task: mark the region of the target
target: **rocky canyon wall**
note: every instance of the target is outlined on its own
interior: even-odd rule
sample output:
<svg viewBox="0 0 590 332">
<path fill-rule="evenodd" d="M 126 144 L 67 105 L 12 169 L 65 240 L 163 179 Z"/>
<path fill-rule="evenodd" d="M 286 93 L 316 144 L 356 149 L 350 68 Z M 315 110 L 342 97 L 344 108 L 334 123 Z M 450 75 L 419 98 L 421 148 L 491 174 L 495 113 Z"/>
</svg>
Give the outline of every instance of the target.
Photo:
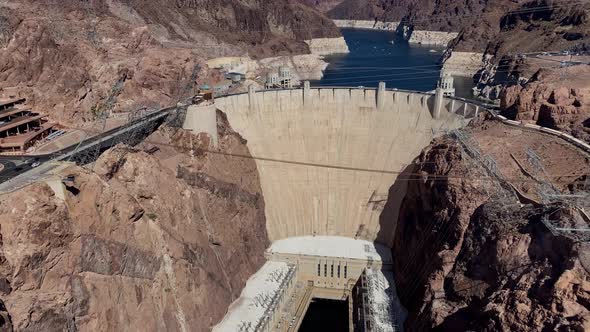
<svg viewBox="0 0 590 332">
<path fill-rule="evenodd" d="M 547 0 L 532 1 L 486 0 L 469 0 L 465 1 L 449 0 L 400 0 L 396 1 L 382 0 L 345 0 L 327 13 L 331 18 L 341 20 L 360 20 L 400 22 L 415 30 L 432 31 L 459 32 L 459 35 L 453 48 L 459 51 L 486 53 L 502 55 L 515 51 L 556 50 L 586 45 L 590 38 L 589 32 L 588 15 L 590 8 L 586 2 L 576 4 L 566 0 L 551 1 Z"/>
<path fill-rule="evenodd" d="M 342 35 L 331 20 L 312 8 L 298 3 L 285 0 L 259 0 L 244 2 L 235 0 L 223 1 L 110 1 L 25 1 L 0 1 L 0 88 L 18 88 L 35 111 L 48 114 L 51 120 L 70 126 L 93 120 L 102 112 L 118 112 L 136 109 L 143 106 L 154 107 L 169 106 L 195 92 L 195 87 L 206 82 L 210 74 L 204 63 L 206 59 L 223 56 L 249 56 L 256 59 L 283 55 L 310 54 L 309 46 L 303 41 L 316 38 L 338 38 Z"/>
<path fill-rule="evenodd" d="M 73 165 L 59 176 L 67 179 L 65 200 L 58 199 L 49 187 L 40 183 L 0 197 L 1 242 L 0 247 L 0 296 L 16 331 L 207 331 L 223 317 L 230 303 L 237 298 L 246 281 L 264 262 L 263 252 L 269 244 L 265 227 L 264 204 L 255 163 L 251 159 L 228 157 L 227 153 L 249 156 L 244 140 L 230 128 L 223 114 L 219 113 L 219 150 L 208 151 L 210 137 L 162 127 L 136 149 L 120 146 L 108 151 L 97 161 L 93 172 Z"/>
<path fill-rule="evenodd" d="M 588 227 L 588 220 L 571 205 L 527 203 L 515 198 L 498 182 L 493 181 L 477 161 L 472 159 L 456 139 L 448 137 L 435 139 L 406 170 L 407 194 L 402 203 L 393 245 L 395 278 L 400 299 L 409 313 L 405 326 L 405 331 L 454 331 L 477 330 L 506 331 L 587 330 L 590 326 L 590 310 L 587 305 L 590 298 L 588 245 L 550 231 L 543 220 L 562 227 Z M 558 139 L 543 134 L 505 126 L 497 122 L 477 120 L 466 132 L 483 155 L 490 155 L 497 163 L 500 174 L 522 195 L 538 201 L 538 189 L 529 178 L 541 176 L 526 159 L 526 148 L 542 156 L 549 182 L 567 192 L 590 173 L 590 156 Z M 381 222 L 396 222 L 386 214 L 393 202 L 387 202 Z M 392 188 L 403 184 L 396 182 Z"/>
</svg>

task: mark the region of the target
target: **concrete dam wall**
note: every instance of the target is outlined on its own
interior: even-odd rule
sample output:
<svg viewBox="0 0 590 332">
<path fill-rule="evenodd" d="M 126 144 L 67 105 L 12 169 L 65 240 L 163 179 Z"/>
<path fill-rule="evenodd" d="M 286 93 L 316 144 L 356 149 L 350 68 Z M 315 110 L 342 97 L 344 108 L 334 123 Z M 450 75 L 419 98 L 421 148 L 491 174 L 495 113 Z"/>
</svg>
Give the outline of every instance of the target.
<svg viewBox="0 0 590 332">
<path fill-rule="evenodd" d="M 390 246 L 395 225 L 380 225 L 379 217 L 389 194 L 396 195 L 400 203 L 405 193 L 405 182 L 401 181 L 389 192 L 399 174 L 437 134 L 464 126 L 478 111 L 477 106 L 454 100 L 427 94 L 399 91 L 347 88 L 308 88 L 302 89 L 261 91 L 216 98 L 216 107 L 226 113 L 233 128 L 245 138 L 259 170 L 266 207 L 267 230 L 272 241 L 296 236 L 315 235 L 341 236 L 380 242 Z M 440 115 L 436 113 L 435 104 L 441 107 Z"/>
</svg>

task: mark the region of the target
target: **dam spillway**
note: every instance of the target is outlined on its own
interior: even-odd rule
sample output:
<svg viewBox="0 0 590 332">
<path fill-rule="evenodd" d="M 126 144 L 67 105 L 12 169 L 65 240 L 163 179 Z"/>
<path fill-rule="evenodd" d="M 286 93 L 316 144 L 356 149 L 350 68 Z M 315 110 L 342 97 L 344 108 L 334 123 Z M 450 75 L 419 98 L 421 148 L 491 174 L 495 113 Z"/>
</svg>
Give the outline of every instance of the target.
<svg viewBox="0 0 590 332">
<path fill-rule="evenodd" d="M 259 171 L 266 209 L 267 230 L 271 241 L 298 236 L 313 235 L 341 236 L 368 240 L 390 245 L 395 225 L 380 225 L 379 217 L 396 179 L 403 170 L 438 133 L 462 127 L 477 113 L 477 106 L 458 100 L 442 98 L 440 115 L 435 115 L 436 95 L 405 91 L 350 88 L 307 88 L 301 89 L 260 91 L 222 97 L 215 100 L 216 108 L 226 113 L 231 126 L 245 138 Z M 393 190 L 400 201 L 406 191 L 402 183 Z"/>
</svg>

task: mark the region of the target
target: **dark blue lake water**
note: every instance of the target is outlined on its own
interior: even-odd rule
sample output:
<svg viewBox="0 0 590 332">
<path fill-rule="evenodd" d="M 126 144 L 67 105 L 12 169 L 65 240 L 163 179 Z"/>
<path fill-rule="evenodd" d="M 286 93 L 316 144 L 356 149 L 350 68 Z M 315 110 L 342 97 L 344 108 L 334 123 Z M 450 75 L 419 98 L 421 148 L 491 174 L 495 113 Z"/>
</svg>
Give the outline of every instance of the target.
<svg viewBox="0 0 590 332">
<path fill-rule="evenodd" d="M 395 33 L 391 32 L 353 29 L 343 29 L 342 33 L 350 49 L 350 54 L 330 56 L 326 60 L 330 63 L 322 80 L 311 83 L 315 86 L 354 86 L 377 87 L 380 81 L 386 82 L 387 88 L 393 88 L 424 91 L 429 91 L 435 89 L 440 73 L 439 61 L 445 48 L 429 46 L 410 46 L 407 42 L 397 39 Z"/>
</svg>

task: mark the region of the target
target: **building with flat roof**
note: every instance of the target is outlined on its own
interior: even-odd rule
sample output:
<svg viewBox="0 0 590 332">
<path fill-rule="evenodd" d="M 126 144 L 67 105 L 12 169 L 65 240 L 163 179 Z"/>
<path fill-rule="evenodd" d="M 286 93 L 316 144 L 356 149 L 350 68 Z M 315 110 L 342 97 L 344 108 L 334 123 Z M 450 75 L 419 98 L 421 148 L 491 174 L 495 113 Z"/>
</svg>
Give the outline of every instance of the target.
<svg viewBox="0 0 590 332">
<path fill-rule="evenodd" d="M 0 101 L 0 110 L 4 110 L 12 108 L 18 105 L 23 104 L 27 100 L 24 98 L 13 98 L 15 99 L 10 99 L 2 101 Z"/>
<path fill-rule="evenodd" d="M 34 113 L 29 109 L 22 107 L 22 103 L 26 100 L 22 98 L 0 102 L 0 153 L 22 154 L 31 146 L 40 139 L 49 134 L 54 126 L 54 124 L 48 122 L 45 115 Z"/>
</svg>

